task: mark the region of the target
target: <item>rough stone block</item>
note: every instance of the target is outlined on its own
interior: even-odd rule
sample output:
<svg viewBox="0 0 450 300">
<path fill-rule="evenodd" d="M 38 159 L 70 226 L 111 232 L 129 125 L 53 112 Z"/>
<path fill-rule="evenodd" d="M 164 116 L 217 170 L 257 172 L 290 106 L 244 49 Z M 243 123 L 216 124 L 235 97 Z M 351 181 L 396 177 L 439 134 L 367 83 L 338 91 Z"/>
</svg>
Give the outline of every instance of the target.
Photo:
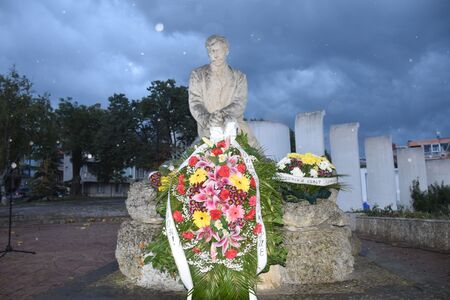
<svg viewBox="0 0 450 300">
<path fill-rule="evenodd" d="M 283 283 L 295 284 L 320 283 L 333 282 L 346 280 L 353 270 L 354 259 L 352 253 L 352 246 L 350 242 L 351 230 L 347 227 L 329 227 L 325 228 L 299 231 L 285 231 L 285 246 L 287 247 L 288 253 L 286 264 L 286 271 L 283 279 Z"/>
<path fill-rule="evenodd" d="M 141 271 L 143 264 L 143 257 L 145 253 L 144 247 L 162 230 L 162 225 L 147 224 L 132 220 L 123 222 L 118 232 L 118 239 L 115 253 L 121 272 L 130 279 L 138 280 L 141 276 Z"/>
<path fill-rule="evenodd" d="M 118 235 L 118 239 L 115 253 L 119 268 L 122 273 L 136 284 L 143 287 L 161 290 L 176 291 L 184 290 L 184 286 L 178 280 L 173 278 L 169 274 L 153 269 L 151 265 L 144 265 L 143 261 L 145 253 L 145 247 L 154 237 L 160 233 L 162 229 L 162 225 L 158 224 L 150 224 L 142 223 L 134 220 L 122 222 Z"/>
<path fill-rule="evenodd" d="M 284 212 L 283 219 L 285 227 L 289 230 L 306 227 L 323 225 L 348 226 L 350 223 L 348 216 L 340 210 L 335 201 L 319 199 L 315 205 L 312 205 L 305 201 L 298 203 L 284 203 Z"/>
<path fill-rule="evenodd" d="M 279 265 L 272 265 L 267 273 L 262 273 L 264 274 L 259 275 L 259 279 L 262 281 L 258 283 L 258 290 L 266 290 L 275 289 L 280 287 L 282 283 L 283 274 L 286 272 L 284 267 L 283 267 Z"/>
<path fill-rule="evenodd" d="M 132 219 L 145 223 L 154 224 L 161 224 L 163 220 L 156 211 L 156 198 L 157 194 L 155 190 L 147 183 L 143 182 L 136 182 L 130 186 L 126 203 L 127 210 L 130 215 Z"/>
</svg>

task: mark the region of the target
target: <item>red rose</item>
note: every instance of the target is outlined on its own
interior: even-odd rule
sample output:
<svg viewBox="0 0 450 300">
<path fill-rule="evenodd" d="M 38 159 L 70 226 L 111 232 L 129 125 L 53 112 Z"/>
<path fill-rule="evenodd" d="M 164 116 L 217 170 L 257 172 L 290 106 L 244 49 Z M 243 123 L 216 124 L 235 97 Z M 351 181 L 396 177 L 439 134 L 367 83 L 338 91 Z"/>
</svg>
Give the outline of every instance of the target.
<svg viewBox="0 0 450 300">
<path fill-rule="evenodd" d="M 248 214 L 247 214 L 243 217 L 247 220 L 251 220 L 255 217 L 256 211 L 253 209 L 251 209 Z"/>
<path fill-rule="evenodd" d="M 210 211 L 209 210 L 210 217 L 211 215 L 211 220 L 215 220 L 219 219 L 222 215 L 222 211 L 220 210 L 215 209 Z"/>
<path fill-rule="evenodd" d="M 243 163 L 239 164 L 238 164 L 237 168 L 240 173 L 244 173 L 246 171 L 246 167 L 245 164 L 241 164 Z"/>
<path fill-rule="evenodd" d="M 173 212 L 173 218 L 177 223 L 178 221 L 178 223 L 183 221 L 183 217 L 180 211 L 177 210 Z"/>
<path fill-rule="evenodd" d="M 224 142 L 223 140 L 219 142 L 218 141 L 217 146 L 219 148 L 225 148 L 226 146 L 225 140 Z"/>
<path fill-rule="evenodd" d="M 230 249 L 225 252 L 225 256 L 227 259 L 231 259 L 235 258 L 238 252 L 236 249 Z"/>
<path fill-rule="evenodd" d="M 196 156 L 192 156 L 190 157 L 188 162 L 189 166 L 194 167 L 196 165 L 199 160 L 200 159 Z"/>
<path fill-rule="evenodd" d="M 254 228 L 253 231 L 254 234 L 257 235 L 261 233 L 262 229 L 262 225 L 259 223 L 257 223 Z"/>
<path fill-rule="evenodd" d="M 223 151 L 219 148 L 213 148 L 211 152 L 216 156 L 221 155 L 219 154 L 223 154 Z"/>
<path fill-rule="evenodd" d="M 218 175 L 222 177 L 229 177 L 230 175 L 230 170 L 228 166 L 224 165 L 222 166 L 220 166 L 218 171 Z"/>
<path fill-rule="evenodd" d="M 256 183 L 254 178 L 252 177 L 250 181 L 250 185 L 252 188 L 256 188 Z"/>
<path fill-rule="evenodd" d="M 195 247 L 194 248 L 193 246 L 192 251 L 196 253 L 200 253 L 201 251 L 199 248 Z"/>
<path fill-rule="evenodd" d="M 219 195 L 220 199 L 224 201 L 228 199 L 230 194 L 229 190 L 225 189 L 223 189 L 220 193 Z"/>
<path fill-rule="evenodd" d="M 194 235 L 191 231 L 187 232 L 183 232 L 182 234 L 183 238 L 190 240 L 191 239 L 195 236 Z"/>
<path fill-rule="evenodd" d="M 250 197 L 249 201 L 249 205 L 251 206 L 255 206 L 257 201 L 257 199 L 255 195 L 254 195 Z"/>
</svg>

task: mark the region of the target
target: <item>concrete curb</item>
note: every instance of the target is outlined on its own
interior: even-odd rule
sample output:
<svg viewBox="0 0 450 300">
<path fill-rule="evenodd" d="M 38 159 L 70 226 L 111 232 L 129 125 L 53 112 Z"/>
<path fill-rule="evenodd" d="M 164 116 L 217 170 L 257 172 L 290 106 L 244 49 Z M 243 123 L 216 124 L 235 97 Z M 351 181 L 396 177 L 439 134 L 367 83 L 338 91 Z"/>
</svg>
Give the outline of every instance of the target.
<svg viewBox="0 0 450 300">
<path fill-rule="evenodd" d="M 442 252 L 446 253 L 450 253 L 450 220 L 434 220 L 422 219 L 402 218 L 372 217 L 357 215 L 354 220 L 354 227 L 357 234 L 369 239 L 385 242 L 399 242 L 411 247 Z"/>
</svg>

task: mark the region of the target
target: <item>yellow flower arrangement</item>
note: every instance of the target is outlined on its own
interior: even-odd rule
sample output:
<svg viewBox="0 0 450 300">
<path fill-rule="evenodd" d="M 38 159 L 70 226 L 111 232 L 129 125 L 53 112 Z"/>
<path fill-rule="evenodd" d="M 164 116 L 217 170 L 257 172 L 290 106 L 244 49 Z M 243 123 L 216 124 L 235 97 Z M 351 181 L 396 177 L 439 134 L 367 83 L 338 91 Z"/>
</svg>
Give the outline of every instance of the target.
<svg viewBox="0 0 450 300">
<path fill-rule="evenodd" d="M 203 169 L 199 168 L 189 177 L 189 181 L 192 185 L 194 184 L 201 183 L 207 179 L 207 172 Z"/>
<path fill-rule="evenodd" d="M 170 182 L 170 180 L 169 176 L 162 176 L 161 179 L 161 186 L 158 187 L 158 190 L 159 192 L 167 190 Z"/>
<path fill-rule="evenodd" d="M 300 159 L 304 164 L 313 165 L 318 164 L 322 161 L 326 159 L 326 158 L 314 155 L 315 154 L 309 153 L 304 154 L 294 153 L 289 153 L 288 156 L 288 158 L 293 158 Z"/>
<path fill-rule="evenodd" d="M 211 221 L 210 215 L 206 212 L 203 212 L 198 210 L 193 213 L 192 217 L 195 225 L 199 228 L 205 227 L 210 225 L 210 221 Z"/>
<path fill-rule="evenodd" d="M 235 174 L 236 175 L 231 176 L 230 179 L 231 183 L 238 189 L 242 190 L 247 193 L 250 187 L 250 181 L 247 177 L 243 176 L 239 176 Z"/>
</svg>

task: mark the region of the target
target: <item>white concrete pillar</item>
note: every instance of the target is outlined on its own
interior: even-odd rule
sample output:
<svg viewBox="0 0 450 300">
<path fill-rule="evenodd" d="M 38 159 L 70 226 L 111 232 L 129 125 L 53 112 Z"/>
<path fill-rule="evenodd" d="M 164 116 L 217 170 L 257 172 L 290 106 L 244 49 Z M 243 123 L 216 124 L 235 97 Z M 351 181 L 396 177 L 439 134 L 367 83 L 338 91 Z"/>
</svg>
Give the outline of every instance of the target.
<svg viewBox="0 0 450 300">
<path fill-rule="evenodd" d="M 424 152 L 422 147 L 415 148 L 401 148 L 397 149 L 397 162 L 399 174 L 399 180 L 400 200 L 399 204 L 406 208 L 412 208 L 412 200 L 410 190 L 411 185 L 413 180 L 418 180 L 420 189 L 423 191 L 427 189 L 427 173 L 426 169 Z"/>
<path fill-rule="evenodd" d="M 442 185 L 440 184 L 444 183 L 444 185 L 450 185 L 450 159 L 436 159 L 432 160 L 428 160 L 426 161 L 426 165 L 428 185 L 435 184 Z"/>
<path fill-rule="evenodd" d="M 291 152 L 289 129 L 289 127 L 283 124 L 269 121 L 249 121 L 248 124 L 252 131 L 259 144 L 263 148 L 264 153 L 267 157 L 276 161 L 279 161 L 289 153 Z"/>
<path fill-rule="evenodd" d="M 350 211 L 353 209 L 362 209 L 362 202 L 363 204 L 359 154 L 358 133 L 359 123 L 349 123 L 345 124 L 332 125 L 330 129 L 330 141 L 332 161 L 336 168 L 338 174 L 347 175 L 339 180 L 348 186 L 348 191 L 343 190 L 339 192 L 337 199 L 338 206 L 344 211 Z"/>
<path fill-rule="evenodd" d="M 301 113 L 297 114 L 296 118 L 295 127 L 296 151 L 298 153 L 305 153 L 310 152 L 317 155 L 324 155 L 324 138 L 323 119 L 325 115 L 325 111 L 324 110 L 320 111 Z"/>
<path fill-rule="evenodd" d="M 393 155 L 392 142 L 391 136 L 378 136 L 376 137 L 369 137 L 365 139 L 365 151 L 367 167 L 367 172 L 368 180 L 367 184 L 368 202 L 372 208 L 375 204 L 382 208 L 384 208 L 389 205 L 394 209 L 396 209 L 396 196 L 397 192 L 396 186 Z"/>
</svg>

